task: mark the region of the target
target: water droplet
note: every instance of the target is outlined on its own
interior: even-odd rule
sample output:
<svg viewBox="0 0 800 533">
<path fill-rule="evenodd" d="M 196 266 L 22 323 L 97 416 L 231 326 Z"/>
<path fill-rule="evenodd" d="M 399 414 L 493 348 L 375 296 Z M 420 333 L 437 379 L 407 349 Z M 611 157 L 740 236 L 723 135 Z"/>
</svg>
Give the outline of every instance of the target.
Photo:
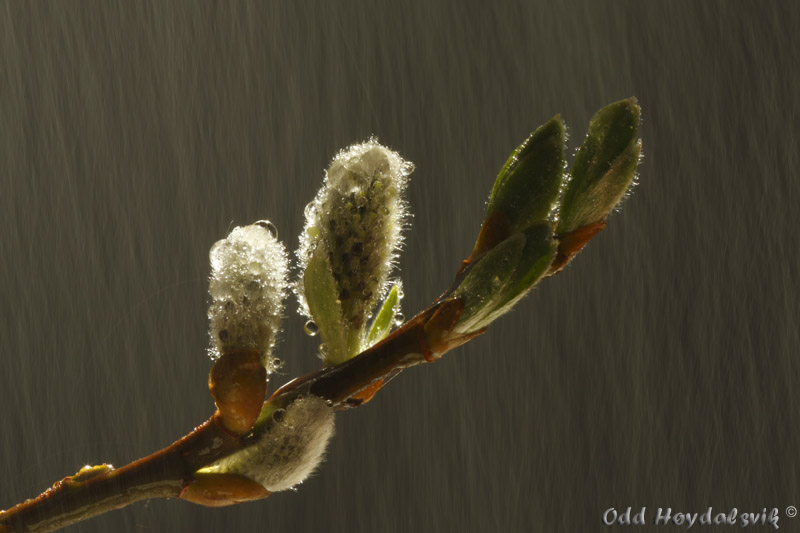
<svg viewBox="0 0 800 533">
<path fill-rule="evenodd" d="M 218 279 L 212 278 L 209 284 L 209 293 L 213 299 L 218 300 L 222 300 L 230 295 L 230 285 Z"/>
<path fill-rule="evenodd" d="M 395 325 L 399 326 L 405 322 L 405 318 L 403 314 L 398 312 L 399 313 L 395 314 L 394 319 Z"/>
<path fill-rule="evenodd" d="M 310 218 L 314 215 L 315 211 L 315 204 L 312 200 L 312 202 L 310 202 L 306 205 L 304 210 L 304 214 L 306 218 Z"/>
<path fill-rule="evenodd" d="M 309 320 L 305 323 L 304 328 L 304 332 L 309 336 L 314 336 L 318 334 L 318 327 L 314 321 L 313 320 Z"/>
<path fill-rule="evenodd" d="M 327 356 L 328 351 L 327 344 L 323 343 L 319 345 L 318 349 L 320 356 L 324 357 Z"/>
<path fill-rule="evenodd" d="M 263 273 L 264 271 L 264 265 L 261 263 L 257 261 L 252 261 L 248 264 L 249 272 L 254 275 L 259 275 Z"/>
<path fill-rule="evenodd" d="M 261 220 L 254 223 L 257 225 L 268 230 L 273 237 L 277 239 L 278 235 L 278 231 L 276 226 L 272 222 L 268 220 Z"/>
</svg>

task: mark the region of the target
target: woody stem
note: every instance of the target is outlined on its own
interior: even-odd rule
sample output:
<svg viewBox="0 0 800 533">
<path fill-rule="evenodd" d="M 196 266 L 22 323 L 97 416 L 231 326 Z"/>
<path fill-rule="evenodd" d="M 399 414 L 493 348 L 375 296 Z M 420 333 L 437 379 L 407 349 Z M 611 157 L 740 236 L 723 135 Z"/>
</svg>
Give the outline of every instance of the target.
<svg viewBox="0 0 800 533">
<path fill-rule="evenodd" d="M 84 479 L 79 475 L 68 477 L 54 484 L 52 488 L 36 498 L 20 504 L 0 514 L 0 533 L 45 532 L 52 531 L 143 499 L 158 497 L 177 497 L 186 481 L 192 479 L 193 472 L 204 465 L 223 456 L 240 447 L 239 438 L 232 436 L 223 429 L 214 414 L 209 420 L 181 439 L 161 450 L 117 469 L 112 469 Z"/>
<path fill-rule="evenodd" d="M 179 497 L 183 487 L 191 481 L 196 471 L 241 448 L 244 444 L 243 438 L 226 432 L 217 413 L 189 434 L 164 449 L 119 468 L 109 470 L 87 478 L 78 475 L 65 478 L 41 495 L 0 513 L 0 533 L 46 532 L 55 530 L 144 499 L 160 497 L 169 498 Z M 354 399 L 357 394 L 377 382 L 386 381 L 405 368 L 426 362 L 431 355 L 423 329 L 425 321 L 437 309 L 435 305 L 422 312 L 381 342 L 348 361 L 332 367 L 323 368 L 289 382 L 276 392 L 267 403 L 287 405 L 302 395 L 312 394 L 327 400 L 336 410 L 359 406 L 364 399 Z"/>
</svg>

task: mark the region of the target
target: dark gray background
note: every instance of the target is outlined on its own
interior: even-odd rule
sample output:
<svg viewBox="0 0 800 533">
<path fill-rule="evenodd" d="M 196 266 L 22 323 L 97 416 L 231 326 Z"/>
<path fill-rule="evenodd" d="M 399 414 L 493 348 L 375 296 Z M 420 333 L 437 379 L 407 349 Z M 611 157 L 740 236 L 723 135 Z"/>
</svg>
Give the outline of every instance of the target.
<svg viewBox="0 0 800 533">
<path fill-rule="evenodd" d="M 75 527 L 70 531 L 600 531 L 604 509 L 648 506 L 690 511 L 780 508 L 783 531 L 799 525 L 783 515 L 787 505 L 800 505 L 798 474 L 800 442 L 798 261 L 800 108 L 795 92 L 800 53 L 798 2 L 531 2 L 525 3 L 401 2 L 156 2 L 5 2 L 0 5 L 0 231 L 1 359 L 0 508 L 8 508 L 89 462 L 125 463 L 168 444 L 206 419 L 214 407 L 207 391 L 206 325 L 207 251 L 232 226 L 270 217 L 291 249 L 296 248 L 304 209 L 336 150 L 374 134 L 418 165 L 408 192 L 414 218 L 401 261 L 409 316 L 444 290 L 474 241 L 492 179 L 509 153 L 532 129 L 559 111 L 571 127 L 572 148 L 581 142 L 590 114 L 605 104 L 635 94 L 643 107 L 641 183 L 622 211 L 564 274 L 547 281 L 486 335 L 435 364 L 405 372 L 366 407 L 340 415 L 327 462 L 295 493 L 281 493 L 261 502 L 216 511 L 173 500 L 140 503 Z M 317 366 L 292 300 L 279 352 L 289 363 L 274 385 Z"/>
</svg>

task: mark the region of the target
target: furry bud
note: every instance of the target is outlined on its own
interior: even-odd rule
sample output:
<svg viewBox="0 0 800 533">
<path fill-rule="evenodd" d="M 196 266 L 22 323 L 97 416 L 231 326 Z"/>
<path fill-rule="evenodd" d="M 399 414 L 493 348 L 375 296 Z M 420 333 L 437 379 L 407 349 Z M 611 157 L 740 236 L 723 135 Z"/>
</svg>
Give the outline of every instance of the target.
<svg viewBox="0 0 800 533">
<path fill-rule="evenodd" d="M 230 350 L 256 350 L 260 353 L 262 363 L 268 371 L 274 370 L 270 355 L 280 327 L 284 299 L 288 285 L 287 277 L 288 269 L 286 252 L 283 246 L 277 239 L 274 226 L 267 222 L 258 222 L 252 225 L 235 228 L 226 239 L 220 240 L 211 248 L 210 259 L 212 268 L 209 289 L 212 300 L 209 309 L 211 347 L 209 353 L 213 359 Z"/>
<path fill-rule="evenodd" d="M 353 145 L 336 156 L 328 169 L 323 186 L 306 210 L 306 224 L 298 254 L 303 272 L 297 291 L 303 313 L 315 321 L 327 349 L 324 356 L 327 363 L 340 362 L 354 355 L 363 348 L 366 335 L 368 313 L 388 290 L 389 276 L 401 243 L 401 229 L 407 210 L 402 195 L 414 166 L 371 138 L 365 143 Z"/>
<path fill-rule="evenodd" d="M 298 484 L 311 475 L 323 459 L 325 450 L 334 430 L 334 412 L 322 398 L 311 396 L 298 399 L 288 406 L 279 419 L 273 414 L 274 423 L 260 433 L 256 434 L 254 443 L 234 453 L 199 471 L 202 474 L 231 474 L 242 475 L 261 484 L 268 492 L 276 492 L 289 489 Z"/>
</svg>

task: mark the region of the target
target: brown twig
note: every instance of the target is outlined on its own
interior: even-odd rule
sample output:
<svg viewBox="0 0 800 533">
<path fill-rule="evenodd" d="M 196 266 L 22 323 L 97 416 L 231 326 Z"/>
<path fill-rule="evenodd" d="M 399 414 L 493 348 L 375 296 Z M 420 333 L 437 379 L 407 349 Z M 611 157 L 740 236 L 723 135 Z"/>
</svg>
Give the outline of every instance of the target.
<svg viewBox="0 0 800 533">
<path fill-rule="evenodd" d="M 38 497 L 0 513 L 0 533 L 46 532 L 52 531 L 140 500 L 159 497 L 176 498 L 194 481 L 196 471 L 239 449 L 248 443 L 247 435 L 238 436 L 226 429 L 217 411 L 210 419 L 186 436 L 160 451 L 117 469 L 96 467 L 97 473 L 78 474 L 63 479 Z M 447 324 L 454 324 L 463 307 L 455 303 L 436 303 L 412 319 L 381 342 L 355 357 L 336 366 L 323 368 L 291 381 L 275 392 L 267 403 L 284 406 L 302 396 L 310 394 L 321 397 L 337 410 L 355 407 L 369 400 L 382 385 L 403 369 L 433 360 L 456 344 L 448 344 Z M 450 320 L 441 321 L 441 316 L 450 314 Z"/>
<path fill-rule="evenodd" d="M 65 478 L 36 498 L 20 504 L 0 514 L 0 532 L 12 531 L 17 533 L 52 531 L 143 499 L 158 497 L 176 497 L 196 469 L 239 448 L 240 439 L 231 435 L 223 429 L 216 415 L 181 439 L 164 449 L 117 469 L 96 467 L 99 472 L 95 475 L 80 473 Z"/>
</svg>

